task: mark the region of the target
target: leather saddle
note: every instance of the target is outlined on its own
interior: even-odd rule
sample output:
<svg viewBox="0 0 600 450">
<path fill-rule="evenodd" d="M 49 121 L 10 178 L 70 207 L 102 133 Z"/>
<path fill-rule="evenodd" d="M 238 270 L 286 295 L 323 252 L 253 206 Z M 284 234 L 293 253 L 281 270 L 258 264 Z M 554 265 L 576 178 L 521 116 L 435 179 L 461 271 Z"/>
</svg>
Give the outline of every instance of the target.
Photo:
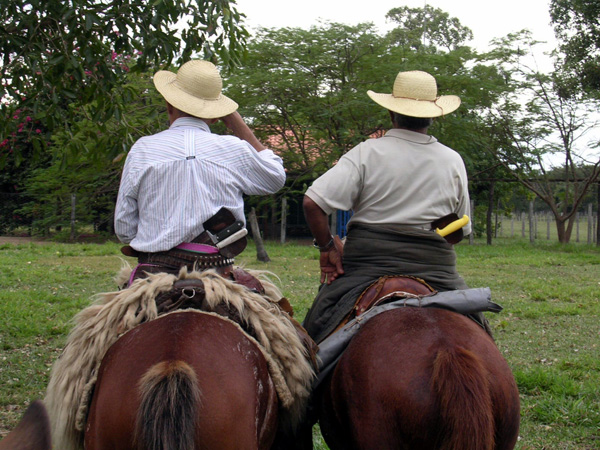
<svg viewBox="0 0 600 450">
<path fill-rule="evenodd" d="M 353 308 L 350 312 L 335 329 L 334 332 L 339 330 L 350 321 L 360 316 L 375 306 L 400 298 L 430 295 L 438 292 L 430 286 L 422 279 L 415 277 L 403 275 L 394 275 L 392 276 L 382 276 L 364 290 L 357 299 Z M 431 230 L 434 231 L 438 229 L 446 227 L 459 219 L 457 214 L 451 213 L 431 223 Z M 445 236 L 444 239 L 451 244 L 455 244 L 461 241 L 463 237 L 463 232 L 461 227 L 459 229 Z M 343 256 L 343 243 L 336 235 L 334 241 L 339 253 Z"/>
<path fill-rule="evenodd" d="M 431 295 L 437 292 L 423 280 L 416 277 L 401 275 L 395 275 L 391 276 L 383 276 L 379 278 L 365 289 L 357 299 L 353 308 L 350 312 L 335 329 L 334 332 L 340 329 L 349 322 L 363 314 L 374 307 L 400 298 L 404 298 Z"/>
<path fill-rule="evenodd" d="M 238 324 L 246 333 L 257 339 L 256 333 L 252 326 L 244 321 L 237 310 L 227 303 L 223 302 L 211 309 L 205 299 L 205 292 L 203 280 L 197 279 L 182 279 L 174 282 L 171 289 L 158 295 L 155 300 L 159 316 L 176 310 L 189 308 L 216 313 Z M 314 369 L 318 368 L 317 357 L 318 347 L 299 322 L 293 318 L 293 309 L 287 298 L 282 298 L 275 304 L 287 314 L 306 350 Z M 254 292 L 265 295 L 265 290 L 259 279 L 239 267 L 230 271 L 226 277 Z"/>
</svg>

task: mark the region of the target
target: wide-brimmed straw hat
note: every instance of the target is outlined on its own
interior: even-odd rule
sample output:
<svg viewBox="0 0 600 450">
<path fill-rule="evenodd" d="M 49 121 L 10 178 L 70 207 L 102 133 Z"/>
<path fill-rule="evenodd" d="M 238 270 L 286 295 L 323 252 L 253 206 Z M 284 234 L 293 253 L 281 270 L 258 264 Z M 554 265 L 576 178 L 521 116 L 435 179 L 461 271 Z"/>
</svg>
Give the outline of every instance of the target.
<svg viewBox="0 0 600 450">
<path fill-rule="evenodd" d="M 393 86 L 393 90 L 392 94 L 388 94 L 376 93 L 370 90 L 367 93 L 371 99 L 381 106 L 387 109 L 407 116 L 423 118 L 429 118 L 438 117 L 455 111 L 460 105 L 461 101 L 459 97 L 454 95 L 441 96 L 437 97 L 437 84 L 435 78 L 428 73 L 421 71 L 399 72 Z"/>
<path fill-rule="evenodd" d="M 196 117 L 210 119 L 223 117 L 237 110 L 238 104 L 222 94 L 222 79 L 215 65 L 210 62 L 201 60 L 191 60 L 182 65 L 176 73 L 168 71 L 158 71 L 153 78 L 154 84 L 165 100 L 178 109 Z"/>
</svg>

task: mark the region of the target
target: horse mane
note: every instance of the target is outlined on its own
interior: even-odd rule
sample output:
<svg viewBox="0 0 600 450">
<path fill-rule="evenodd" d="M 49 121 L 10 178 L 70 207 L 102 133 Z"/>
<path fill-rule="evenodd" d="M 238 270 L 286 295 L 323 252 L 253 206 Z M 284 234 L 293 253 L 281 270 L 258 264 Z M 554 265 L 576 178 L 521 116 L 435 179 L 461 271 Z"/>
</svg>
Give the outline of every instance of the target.
<svg viewBox="0 0 600 450">
<path fill-rule="evenodd" d="M 236 309 L 245 324 L 254 330 L 254 338 L 267 360 L 270 372 L 278 394 L 286 426 L 292 427 L 300 421 L 306 407 L 311 385 L 315 375 L 305 348 L 288 315 L 276 305 L 282 297 L 281 292 L 267 277 L 267 272 L 246 270 L 261 280 L 265 290 L 264 296 L 220 276 L 213 270 L 200 272 L 187 270 L 184 266 L 178 276 L 164 273 L 153 274 L 145 279 L 138 279 L 128 288 L 120 291 L 97 294 L 92 304 L 77 314 L 74 319 L 74 326 L 69 335 L 63 352 L 53 366 L 44 401 L 49 413 L 54 447 L 63 450 L 75 450 L 83 448 L 83 435 L 89 402 L 103 356 L 119 337 L 144 322 L 156 319 L 158 314 L 155 299 L 157 295 L 170 290 L 176 279 L 201 279 L 204 285 L 206 302 L 211 310 L 223 303 Z M 131 268 L 123 265 L 116 279 L 123 281 L 127 279 Z"/>
</svg>

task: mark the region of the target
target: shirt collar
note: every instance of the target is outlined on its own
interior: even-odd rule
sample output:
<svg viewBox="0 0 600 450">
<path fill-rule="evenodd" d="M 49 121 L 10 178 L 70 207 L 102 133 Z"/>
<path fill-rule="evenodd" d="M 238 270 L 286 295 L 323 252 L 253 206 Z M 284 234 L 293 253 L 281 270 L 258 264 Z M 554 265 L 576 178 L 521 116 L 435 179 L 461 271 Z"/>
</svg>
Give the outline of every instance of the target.
<svg viewBox="0 0 600 450">
<path fill-rule="evenodd" d="M 433 136 L 409 130 L 403 129 L 393 128 L 386 132 L 386 136 L 390 136 L 406 140 L 414 143 L 423 144 L 429 144 L 437 142 L 437 139 Z"/>
<path fill-rule="evenodd" d="M 208 124 L 204 120 L 194 117 L 185 116 L 187 117 L 182 117 L 178 118 L 170 125 L 169 129 L 184 127 L 193 127 L 202 129 L 203 131 L 210 132 L 210 128 Z"/>
</svg>

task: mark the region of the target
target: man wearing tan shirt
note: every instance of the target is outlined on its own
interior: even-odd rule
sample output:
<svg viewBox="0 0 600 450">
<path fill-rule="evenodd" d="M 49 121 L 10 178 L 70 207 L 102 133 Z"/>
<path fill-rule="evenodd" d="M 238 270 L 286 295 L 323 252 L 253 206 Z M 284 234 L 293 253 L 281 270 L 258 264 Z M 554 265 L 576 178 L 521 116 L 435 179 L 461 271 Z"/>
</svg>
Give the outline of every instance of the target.
<svg viewBox="0 0 600 450">
<path fill-rule="evenodd" d="M 386 275 L 406 275 L 422 278 L 436 290 L 442 291 L 468 288 L 456 270 L 456 256 L 453 246 L 432 230 L 431 222 L 454 213 L 459 217 L 470 216 L 467 173 L 461 156 L 426 133 L 434 118 L 451 113 L 460 106 L 460 98 L 453 96 L 437 96 L 437 84 L 432 75 L 421 71 L 399 72 L 394 85 L 393 94 L 380 94 L 369 91 L 368 95 L 377 103 L 389 110 L 393 128 L 380 138 L 367 140 L 346 153 L 335 166 L 315 181 L 305 194 L 304 201 L 305 216 L 320 252 L 321 283 L 324 283 L 305 319 L 304 326 L 317 343 L 327 336 L 353 305 L 355 298 L 378 277 Z M 353 211 L 343 256 L 333 243 L 327 217 L 337 209 Z M 462 231 L 465 236 L 472 231 L 469 222 Z"/>
</svg>

